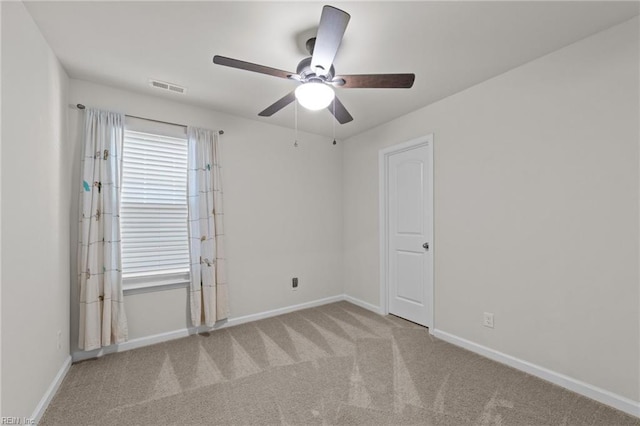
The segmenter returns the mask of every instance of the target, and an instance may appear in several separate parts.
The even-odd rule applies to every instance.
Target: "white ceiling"
[[[258,117],[258,113],[294,88],[295,82],[212,64],[212,57],[217,54],[295,72],[297,63],[307,55],[304,46],[306,39],[315,35],[323,2],[60,2],[27,2],[27,8],[70,76],[160,96],[282,126],[294,127],[293,103],[270,118]],[[371,128],[429,104],[588,36],[631,18],[639,13],[639,2],[476,2],[339,2],[330,4],[351,13],[351,20],[334,64],[338,74],[387,73],[414,72],[416,79],[413,89],[336,89],[337,94],[355,119],[350,123],[336,126],[337,138],[345,138]],[[329,111],[309,112],[299,108],[299,128],[314,133],[331,136],[333,120]],[[149,77],[188,87],[184,96],[161,92],[148,86]]]

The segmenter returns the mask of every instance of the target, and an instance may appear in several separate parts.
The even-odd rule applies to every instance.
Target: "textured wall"
[[[375,305],[379,304],[378,150],[432,132],[435,139],[435,328],[447,332],[638,401],[639,396],[639,213],[638,208],[639,74],[638,18],[579,42],[346,141],[344,151],[344,292]],[[482,312],[495,312],[495,329],[481,327]]]
[[[70,165],[67,125],[67,105],[68,77],[21,2],[2,2],[2,189],[2,330],[2,416],[30,417],[69,354],[69,259]],[[60,331],[61,349],[57,348]]]
[[[70,103],[120,111],[129,114],[226,131],[221,140],[225,202],[225,219],[231,316],[236,317],[252,314],[342,294],[341,261],[342,200],[341,195],[341,145],[333,146],[329,138],[301,133],[299,148],[293,148],[293,130],[232,116],[159,98],[138,94],[84,81],[72,79],[70,83]],[[187,291],[183,288],[124,296],[132,339],[185,328],[189,326]],[[80,155],[79,122],[81,112],[73,109],[70,113],[71,140],[75,147],[73,173],[77,184],[79,173],[77,161]],[[72,348],[77,348],[77,295],[72,295]],[[72,242],[77,240],[77,211],[72,211]],[[292,291],[290,279],[295,276],[300,278],[299,290]],[[71,259],[75,270],[75,253]],[[78,197],[74,190],[74,204]]]

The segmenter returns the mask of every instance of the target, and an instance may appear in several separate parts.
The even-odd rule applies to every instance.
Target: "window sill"
[[[128,295],[152,292],[162,291],[188,287],[190,282],[188,279],[182,278],[169,278],[169,279],[144,282],[140,282],[129,284],[124,284],[123,291],[124,295]]]

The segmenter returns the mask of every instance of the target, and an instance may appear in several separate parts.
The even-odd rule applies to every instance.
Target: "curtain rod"
[[[126,117],[134,118],[160,123],[177,126],[186,128],[188,126],[181,124],[164,121],[153,119],[138,116],[125,114]],[[76,107],[81,110],[84,110],[86,107],[82,104],[77,104]],[[224,134],[224,130],[220,130],[217,132],[221,135]]]

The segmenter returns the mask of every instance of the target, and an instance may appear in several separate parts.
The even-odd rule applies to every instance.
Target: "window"
[[[122,196],[121,205],[122,268],[125,287],[134,287],[168,283],[188,280],[190,258],[189,257],[187,215],[187,141],[185,137],[173,137],[125,129],[123,152]]]

